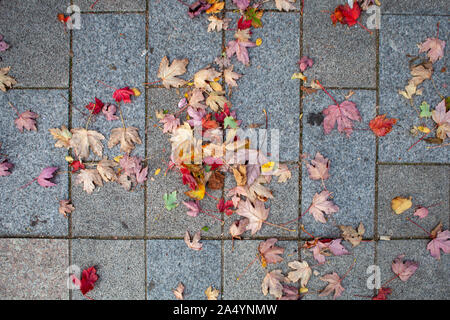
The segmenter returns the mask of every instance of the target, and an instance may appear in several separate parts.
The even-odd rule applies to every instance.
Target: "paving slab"
[[[138,127],[141,140],[145,140],[145,104],[144,91],[142,84],[145,80],[145,56],[141,56],[145,48],[145,16],[141,14],[103,14],[99,15],[87,14],[82,16],[82,29],[74,31],[73,40],[73,84],[72,88],[74,108],[72,114],[72,121],[73,127],[85,127],[88,113],[85,107],[90,102],[94,102],[94,96],[100,99],[105,103],[112,103],[117,104],[112,97],[114,90],[98,82],[99,80],[114,88],[120,88],[128,86],[138,88],[141,92],[140,97],[132,97],[132,104],[121,104],[126,126]],[[111,149],[107,148],[107,142],[109,138],[111,129],[123,126],[120,120],[109,121],[100,113],[89,124],[90,129],[99,131],[105,136],[104,147],[104,154],[111,158],[121,154],[119,144]],[[133,155],[144,156],[145,144],[141,143],[132,151]],[[99,158],[91,154],[91,159],[99,160]],[[120,117],[118,109],[116,116]],[[79,111],[83,111],[84,115]]]
[[[377,264],[381,270],[381,284],[385,283],[395,275],[391,269],[392,262],[399,254],[405,254],[405,260],[411,260],[419,263],[419,267],[416,271],[406,282],[396,279],[389,283],[388,287],[392,288],[392,293],[389,297],[390,300],[448,300],[450,296],[449,282],[450,272],[449,266],[450,258],[449,254],[442,254],[440,260],[433,258],[425,248],[429,240],[396,240],[392,241],[379,241],[377,247]]]
[[[449,202],[449,166],[428,166],[416,165],[412,166],[388,165],[380,165],[378,170],[378,229],[379,235],[386,235],[396,237],[424,238],[428,235],[412,223],[406,220],[407,216],[430,232],[441,220],[446,230],[448,228],[450,207]],[[391,208],[391,200],[398,196],[407,198],[412,197],[413,206],[407,211],[400,215],[395,214]],[[413,215],[414,211],[417,206],[432,206],[426,218],[421,219]]]
[[[72,215],[72,231],[74,236],[143,236],[145,233],[145,220],[144,189],[142,185],[131,191],[124,190],[122,186],[115,182],[104,182],[103,187],[97,187],[92,194],[88,194],[82,189],[82,185],[76,185],[72,187],[72,202],[76,209]]]
[[[342,278],[354,263],[353,267],[342,281],[341,285],[346,289],[337,300],[368,300],[368,298],[360,297],[355,295],[372,296],[373,292],[367,288],[367,279],[369,276],[366,272],[368,267],[374,264],[375,244],[372,242],[361,243],[359,246],[352,248],[349,243],[343,242],[344,247],[351,253],[347,255],[327,257],[325,264],[317,266],[317,262],[313,257],[309,249],[301,249],[301,259],[307,261],[310,266],[316,266],[311,269],[320,273],[316,276],[312,275],[307,287],[309,293],[305,295],[304,300],[332,300],[334,293],[325,297],[319,296],[320,292],[327,286],[328,282],[320,280],[320,277],[335,272]]]
[[[278,264],[269,264],[265,270],[259,261],[255,261],[243,275],[242,273],[255,257],[258,252],[258,246],[261,241],[253,240],[240,240],[234,241],[234,247],[231,240],[224,240],[224,287],[223,296],[224,300],[237,300],[241,299],[250,300],[274,300],[275,298],[269,294],[265,297],[262,292],[261,285],[266,273],[280,268],[285,276],[289,270],[287,263],[298,259],[298,241],[280,241],[275,244],[279,247],[285,248],[283,255],[284,261]],[[289,284],[296,286],[296,284]],[[240,276],[239,280],[236,279]]]
[[[303,54],[313,59],[314,65],[308,70],[303,73],[307,76],[309,82],[315,79],[320,81],[322,85],[330,87],[359,88],[376,88],[376,33],[369,34],[366,30],[357,25],[351,27],[340,25],[333,26],[329,13],[325,13],[318,10],[323,5],[318,5],[314,2],[315,10],[310,12],[306,8],[303,18]],[[327,6],[325,10],[334,11],[334,6]],[[365,25],[365,16],[361,21]]]
[[[67,219],[58,213],[59,200],[68,199],[68,173],[57,174],[52,181],[58,185],[48,188],[40,187],[36,181],[26,188],[19,188],[38,176],[45,167],[59,167],[59,171],[63,172],[67,171],[67,163],[64,158],[68,151],[64,149],[54,147],[55,142],[47,129],[68,125],[67,113],[68,105],[64,98],[68,96],[66,91],[58,90],[13,90],[5,94],[0,95],[0,104],[1,112],[0,121],[2,129],[0,133],[0,141],[2,145],[1,153],[7,154],[9,162],[15,165],[10,176],[0,178],[0,188],[4,195],[0,200],[0,235],[40,235],[63,236],[67,235]],[[15,126],[14,121],[17,117],[14,110],[8,105],[9,101],[21,112],[31,110],[39,115],[37,119],[37,132],[24,130],[22,134]]]
[[[331,161],[329,173],[331,177],[324,182],[326,187],[332,194],[332,200],[340,208],[337,213],[332,214],[327,224],[318,223],[310,213],[306,213],[301,220],[307,231],[315,236],[330,237],[337,237],[341,234],[336,225],[351,225],[356,228],[361,221],[366,229],[365,237],[373,237],[375,176],[375,135],[368,128],[368,123],[375,115],[376,103],[375,92],[367,90],[356,90],[349,100],[355,102],[363,121],[354,123],[355,130],[348,139],[345,134],[338,132],[336,128],[328,135],[324,135],[323,126],[312,125],[308,123],[309,113],[319,113],[334,102],[323,92],[319,91],[304,98],[303,103],[303,152],[313,158],[319,152]],[[302,178],[302,214],[306,211],[311,204],[314,195],[324,189],[320,180],[310,180],[306,166],[303,163]],[[344,100],[347,90],[330,90],[330,94],[340,102]],[[304,232],[302,237],[309,237]]]
[[[284,226],[294,231],[289,231],[265,224],[262,227],[254,236],[257,237],[280,237],[297,238],[299,233],[297,219],[299,215],[299,191],[298,176],[299,172],[298,165],[293,165],[287,164],[290,170],[292,175],[291,179],[283,183],[277,183],[278,178],[274,176],[269,184],[265,185],[273,192],[274,199],[270,199],[265,203],[265,207],[270,209],[267,221],[273,224],[280,225],[292,221],[292,223]],[[229,228],[234,221],[244,218],[236,214],[229,217],[225,217],[224,236],[230,239]],[[226,177],[225,190],[225,196],[229,189],[236,187],[236,182],[232,173],[228,173]],[[246,231],[242,236],[247,239],[253,237],[250,231]]]
[[[449,15],[450,12],[447,0],[439,0],[425,1],[425,2],[418,0],[398,0],[396,1],[387,1],[381,2],[381,12],[384,14],[411,14],[420,16],[425,15]]]
[[[275,1],[269,1],[262,4],[261,8],[267,10],[265,9],[274,10],[278,10],[276,6]],[[239,10],[232,0],[226,0],[226,8],[232,10]],[[295,8],[295,10],[300,10],[301,6],[301,0],[296,0],[293,4]],[[295,11],[293,10],[289,11],[291,12]]]
[[[69,1],[51,0],[43,2],[35,0],[27,1],[25,5],[21,5],[22,1],[18,0],[0,2],[0,21],[2,21],[2,28],[1,33],[10,47],[7,51],[1,53],[0,68],[11,66],[10,74],[18,81],[16,87],[68,87],[69,79],[69,33],[64,31],[62,24],[56,18],[58,13],[65,12]]]
[[[441,39],[448,39],[448,19],[443,17],[415,16],[383,16],[381,21],[380,38],[380,113],[399,120],[391,133],[379,140],[379,161],[383,162],[432,163],[449,163],[449,153],[448,148],[425,149],[428,146],[432,146],[423,141],[419,143],[410,150],[408,150],[423,134],[415,136],[410,133],[411,127],[424,125],[431,129],[436,124],[430,119],[419,119],[418,114],[419,106],[423,101],[428,102],[432,111],[441,100],[431,81],[427,80],[418,88],[423,88],[423,94],[414,98],[415,109],[411,107],[410,102],[397,92],[403,90],[410,78],[408,54],[414,56],[418,55],[418,49],[417,44],[421,43],[429,37],[436,37],[436,23],[440,23],[439,33]],[[439,91],[445,93],[445,88],[448,77],[446,72],[440,71],[448,63],[445,57],[433,65],[434,70],[433,79]],[[427,57],[423,53],[422,58]]]
[[[77,0],[73,3],[80,8],[82,12],[103,12],[108,11],[121,12],[146,11],[146,0],[93,0]]]
[[[181,281],[185,287],[184,294],[185,300],[205,300],[206,298],[204,291],[210,286],[221,291],[221,241],[214,241],[202,240],[203,246],[202,250],[196,251],[188,248],[183,240],[149,240],[147,243],[147,296],[149,300],[175,300],[172,290],[176,288]]]
[[[66,269],[69,265],[68,240],[44,239],[0,239],[0,300],[67,300],[69,297],[69,291],[66,284],[67,273],[65,274]]]
[[[204,15],[191,19],[187,13],[187,7],[177,1],[167,1],[151,0],[150,4],[149,19],[149,82],[157,81],[157,73],[162,57],[167,56],[171,63],[173,59],[180,59],[189,58],[189,63],[187,69],[187,73],[180,77],[186,80],[190,79],[196,72],[213,62],[214,59],[221,54],[222,42],[222,32],[207,32],[209,22]]]
[[[232,62],[235,66],[234,71],[244,75],[238,82],[238,87],[233,89],[231,99],[232,106],[237,112],[237,117],[243,121],[241,128],[245,129],[254,124],[259,124],[261,129],[266,129],[266,117],[263,110],[266,110],[268,117],[268,132],[258,131],[260,142],[267,141],[267,151],[276,156],[276,149],[272,150],[272,146],[276,141],[276,132],[279,136],[279,158],[275,161],[298,161],[299,153],[299,107],[300,95],[299,88],[300,84],[299,80],[291,80],[292,74],[298,71],[300,28],[300,19],[299,14],[289,13],[266,12],[263,17],[264,28],[252,29],[253,34],[251,41],[262,38],[262,43],[260,47],[249,48],[250,66],[246,67],[233,56]],[[233,39],[234,32],[226,32],[226,44]],[[226,16],[231,17],[234,24],[239,17],[235,13]]]
[[[95,288],[86,295],[95,300],[141,300],[145,299],[145,248],[143,240],[105,240],[77,239],[72,241],[72,264],[78,266],[81,271],[92,266],[96,266],[97,274],[99,278],[95,285]],[[72,294],[72,299],[76,300],[85,299],[79,290],[74,290]]]

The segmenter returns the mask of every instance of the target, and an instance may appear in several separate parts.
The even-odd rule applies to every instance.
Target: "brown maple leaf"
[[[167,90],[171,87],[176,87],[176,88],[180,87],[186,83],[186,81],[175,77],[181,75],[186,72],[186,67],[189,62],[187,58],[180,60],[175,58],[169,67],[169,61],[166,55],[161,61],[157,77],[162,79],[162,83]]]
[[[238,86],[236,82],[242,75],[235,72],[233,72],[234,65],[233,67],[233,65],[228,68],[224,70],[224,77],[225,83],[229,85],[230,86],[234,87]]]
[[[103,186],[102,178],[99,173],[96,169],[81,169],[80,172],[77,176],[75,184],[83,184],[83,190],[90,194],[94,191],[95,187],[95,185],[99,186]]]
[[[281,283],[280,282],[284,280],[284,277],[281,270],[274,270],[268,273],[267,273],[262,283],[262,291],[265,296],[269,293],[272,295],[277,298],[281,298],[282,296],[283,291],[283,287]]]
[[[97,165],[97,169],[100,175],[103,179],[105,182],[114,181],[118,178],[113,168],[117,166],[116,162],[112,160],[108,160],[105,156]]]
[[[179,282],[179,283],[176,289],[173,289],[172,291],[175,296],[177,300],[184,300],[184,296],[183,295],[185,287],[184,287],[183,283]]]
[[[214,82],[216,78],[218,78],[222,75],[213,68],[206,68],[197,72],[194,76],[194,84],[196,88],[203,89],[207,89],[208,91],[212,91],[212,89],[209,84],[209,82]]]
[[[72,134],[72,138],[70,140],[70,145],[74,150],[75,154],[81,159],[85,159],[89,157],[89,147],[93,152],[93,153],[102,158],[103,146],[100,141],[106,139],[103,135],[93,130],[87,130],[84,128],[75,128],[71,130]]]
[[[57,128],[53,128],[49,129],[49,131],[52,135],[55,140],[56,140],[55,147],[60,148],[65,148],[69,149],[70,147],[70,141],[72,137],[72,133],[63,125],[61,129]]]
[[[186,244],[190,249],[198,251],[202,250],[202,243],[199,242],[201,238],[201,234],[200,231],[196,233],[193,237],[192,242],[188,231],[186,231],[185,235],[184,240]]]
[[[329,177],[329,169],[330,163],[329,159],[326,158],[321,155],[320,152],[317,152],[315,158],[316,159],[311,160],[311,164],[306,164],[308,170],[309,176],[312,180],[327,180]]]
[[[63,216],[67,218],[67,214],[68,214],[72,213],[75,209],[76,208],[72,205],[70,200],[60,200],[59,203],[59,213],[63,215]]]
[[[213,289],[212,286],[209,286],[205,291],[205,295],[207,296],[207,300],[218,300],[218,298],[220,291],[216,289]]]
[[[324,214],[331,215],[331,214],[339,211],[339,207],[331,201],[327,200],[331,194],[330,192],[325,190],[320,193],[321,194],[316,193],[313,198],[313,201],[308,211],[312,214],[316,221],[323,223],[327,223],[325,219]]]
[[[343,239],[349,241],[352,245],[354,247],[360,244],[361,240],[362,242],[362,237],[365,232],[365,230],[364,226],[361,221],[356,231],[355,229],[354,229],[350,226],[339,225],[340,230],[342,231],[342,235]]]
[[[288,266],[295,270],[288,273],[288,279],[293,282],[296,282],[300,280],[301,287],[306,287],[307,284],[310,278],[312,273],[312,269],[311,269],[306,261],[301,262],[299,261],[293,261],[288,263]]]
[[[255,234],[259,230],[260,230],[264,221],[266,221],[269,213],[269,208],[266,209],[263,202],[256,200],[255,207],[247,198],[246,201],[240,201],[236,213],[239,215],[245,217],[249,219],[249,223],[246,228],[246,230],[251,230],[251,235]]]
[[[139,136],[138,128],[134,127],[129,127],[125,128],[121,127],[122,128],[118,128],[112,129],[109,141],[108,142],[108,148],[111,148],[120,143],[121,146],[119,150],[126,153],[130,153],[135,147],[134,143],[143,144]]]
[[[334,294],[333,298],[336,299],[336,298],[341,296],[345,289],[342,287],[341,283],[341,279],[336,272],[332,272],[334,273],[328,274],[320,278],[320,280],[325,281],[329,283],[325,289],[318,295],[321,296],[326,296],[333,292],[334,290]]]
[[[35,113],[29,110],[19,114],[19,116],[14,122],[19,131],[23,132],[24,128],[29,131],[34,130],[32,131],[37,131],[35,118],[36,119],[39,115]]]
[[[10,70],[10,67],[5,67],[7,68],[0,68],[0,90],[4,92],[6,92],[6,90],[8,87],[10,88],[17,83],[15,79],[7,75]]]

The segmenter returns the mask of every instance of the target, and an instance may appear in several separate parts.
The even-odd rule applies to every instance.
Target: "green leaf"
[[[420,117],[422,118],[427,117],[431,117],[432,115],[432,113],[430,111],[430,107],[427,102],[421,102],[423,103],[419,106],[421,111],[420,113]]]
[[[165,193],[163,197],[165,204],[166,209],[170,211],[178,206],[177,199],[177,194],[176,196],[177,191],[173,191],[173,192],[169,194]]]
[[[224,120],[224,128],[225,128],[229,127],[235,129],[233,128],[237,128],[237,124],[234,118],[230,116],[227,116]]]
[[[205,227],[201,228],[201,230],[206,232],[209,231],[210,228],[207,226],[203,226]]]
[[[208,165],[205,165],[204,168],[205,168],[205,172],[209,172],[211,170],[212,166]]]

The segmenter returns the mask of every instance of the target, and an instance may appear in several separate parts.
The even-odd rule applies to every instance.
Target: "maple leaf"
[[[349,101],[345,101],[338,105],[331,105],[327,108],[322,111],[324,115],[323,125],[325,134],[329,134],[335,126],[337,120],[337,127],[339,132],[345,132],[348,138],[353,131],[353,125],[352,121],[361,121],[361,117],[355,103]]]
[[[89,194],[93,192],[95,188],[95,185],[99,186],[103,186],[102,178],[99,173],[96,169],[82,169],[78,175],[77,176],[75,184],[83,184],[83,190],[87,192]]]
[[[419,53],[427,52],[427,56],[429,57],[431,62],[434,63],[439,60],[444,56],[445,41],[441,40],[436,37],[437,38],[427,38],[424,42],[419,45]]]
[[[70,200],[60,200],[59,203],[59,213],[63,215],[65,217],[67,217],[67,214],[71,214],[75,209],[76,208],[72,205]]]
[[[8,42],[7,44],[3,39],[3,35],[0,35],[0,52],[5,51],[9,48]]]
[[[432,114],[432,118],[436,123],[438,127],[436,134],[437,137],[443,140],[448,137],[450,137],[450,109],[448,112],[446,109],[445,99],[444,99],[436,106],[435,110],[433,110]]]
[[[186,213],[188,215],[192,217],[197,217],[198,214],[201,210],[200,206],[198,202],[199,201],[191,201],[187,202],[183,201],[182,203],[189,209]]]
[[[334,290],[334,294],[333,298],[336,299],[336,298],[341,296],[345,289],[342,287],[340,278],[336,272],[332,272],[334,273],[328,274],[320,278],[320,280],[325,281],[329,283],[325,289],[318,295],[321,296],[326,296],[333,292]]]
[[[23,132],[24,127],[25,128],[29,131],[34,130],[32,131],[37,131],[35,118],[36,119],[39,115],[29,110],[19,114],[19,116],[14,122],[19,131]]]
[[[296,282],[300,280],[301,287],[306,287],[307,284],[312,274],[312,269],[311,269],[306,261],[301,262],[299,261],[293,261],[288,263],[288,266],[295,270],[288,273],[288,279],[293,282]]]
[[[280,164],[277,169],[273,172],[273,175],[278,177],[277,183],[283,183],[290,179],[292,175],[286,164]]]
[[[93,152],[93,153],[102,158],[103,146],[100,140],[106,139],[103,135],[93,130],[87,130],[84,128],[75,128],[71,130],[72,136],[70,140],[70,145],[74,150],[75,154],[81,159],[85,159],[89,157],[89,147]]]
[[[332,240],[328,245],[328,248],[334,256],[339,256],[349,254],[349,253],[346,249],[341,243],[342,239],[334,239],[336,240]]]
[[[180,282],[177,287],[177,288],[172,290],[172,291],[175,296],[177,300],[184,300],[183,293],[185,288],[183,284],[183,283]]]
[[[224,70],[224,79],[226,84],[233,87],[238,86],[236,82],[242,75],[235,72],[233,72],[234,65]]]
[[[258,28],[262,27],[262,23],[261,19],[264,13],[264,11],[262,10],[257,10],[257,8],[253,7],[249,7],[245,12],[245,18],[251,21],[251,26],[255,27],[253,28]]]
[[[330,255],[324,250],[328,249],[328,244],[318,240],[319,239],[315,239],[312,243],[312,244],[308,242],[305,244],[305,247],[310,249],[310,251],[312,251],[314,259],[320,264],[322,264],[326,262],[325,254]]]
[[[235,238],[239,238],[240,240],[240,236],[246,231],[246,228],[249,222],[249,219],[245,218],[242,219],[238,220],[237,220],[232,223],[229,229],[229,231],[233,239]]]
[[[246,10],[250,3],[250,0],[233,0],[233,3],[241,10]]]
[[[201,200],[204,198],[205,192],[205,185],[203,184],[198,184],[198,185],[197,189],[184,192],[186,193],[184,194],[191,198],[197,200]]]
[[[148,167],[145,167],[137,173],[136,174],[136,181],[139,185],[140,184],[144,183],[147,179],[148,171]]]
[[[202,250],[202,248],[203,244],[199,242],[201,238],[201,234],[200,231],[196,233],[195,234],[192,239],[192,242],[188,231],[186,231],[185,235],[184,240],[186,244],[190,249],[198,251]]]
[[[6,92],[6,90],[8,87],[10,88],[17,83],[15,79],[7,75],[10,70],[10,67],[5,67],[7,68],[0,68],[0,90],[4,92]]]
[[[350,226],[339,225],[338,227],[339,227],[342,233],[342,238],[343,236],[344,240],[348,241],[353,245],[351,246],[355,247],[360,244],[361,240],[362,242],[362,237],[365,232],[365,230],[364,226],[361,221],[356,231],[355,229],[354,229]]]
[[[415,273],[419,265],[417,262],[411,261],[403,261],[404,256],[406,255],[399,255],[398,257],[393,260],[392,266],[391,266],[393,271],[400,279],[401,280],[405,282],[406,281]]]
[[[129,87],[126,87],[118,89],[113,93],[113,99],[117,101],[116,102],[120,103],[122,101],[125,103],[131,103],[131,101],[130,96],[135,95],[135,91],[131,90]]]
[[[433,72],[433,67],[431,62],[427,60],[428,61],[423,61],[419,63],[415,64],[412,62],[416,59],[410,60],[410,73],[412,77],[409,81],[407,86],[406,86],[404,91],[400,90],[399,89],[399,93],[407,99],[412,99],[414,95],[422,95],[422,89],[417,89],[417,86],[427,79],[431,79]]]
[[[222,10],[224,9],[225,3],[226,2],[214,2],[211,7],[206,10],[206,13],[209,14],[214,13],[218,13]],[[214,0],[212,1],[216,1],[218,0]]]
[[[428,216],[429,210],[425,207],[420,206],[418,207],[417,207],[414,213],[414,216],[417,216],[422,219]]]
[[[442,225],[440,224],[431,232],[434,237],[427,245],[427,250],[429,250],[431,255],[435,258],[439,260],[441,255],[440,250],[441,250],[445,253],[450,253],[450,232],[449,230],[441,231],[442,229]]]
[[[12,173],[9,170],[13,168],[15,166],[11,163],[7,161],[9,160],[3,160],[0,164],[0,176],[8,176]]]
[[[63,125],[61,129],[57,128],[53,128],[49,129],[49,131],[55,140],[57,140],[55,144],[55,147],[60,148],[65,148],[69,149],[71,147],[70,142],[70,141],[72,137],[72,133]]]
[[[82,294],[85,295],[89,292],[94,289],[96,281],[98,280],[98,275],[97,275],[95,267],[90,267],[90,268],[83,270],[81,280],[81,281],[75,277],[77,276],[72,275],[72,281],[79,287]]]
[[[194,84],[196,88],[201,89],[207,89],[212,92],[212,89],[209,84],[208,82],[214,82],[216,78],[217,78],[221,77],[221,73],[217,72],[214,68],[204,68],[197,72],[194,76]]]
[[[125,128],[121,127],[121,128],[112,129],[109,141],[108,142],[108,148],[111,148],[120,143],[121,146],[119,150],[126,153],[130,153],[135,147],[134,143],[142,144],[138,131],[139,129],[135,127],[129,127]]]
[[[275,0],[275,3],[278,10],[280,11],[284,10],[287,11],[291,10],[295,10],[295,6],[291,3],[295,3],[296,0]]]
[[[193,3],[193,4],[189,6],[188,12],[188,16],[191,18],[193,18],[199,15],[211,7],[211,4],[209,4],[204,0],[200,0]]]
[[[346,24],[350,26],[352,26],[356,24],[359,17],[361,13],[361,9],[357,1],[355,0],[354,0],[353,7],[350,7],[348,4],[344,5],[339,5],[331,16],[332,21],[334,25],[339,21],[342,24]]]
[[[266,221],[269,212],[269,208],[266,209],[263,202],[258,200],[255,201],[255,207],[247,198],[246,201],[240,201],[236,213],[241,216],[245,217],[249,219],[249,223],[246,228],[246,230],[251,230],[251,235],[255,234],[259,230],[260,230],[264,221]]]
[[[166,114],[163,119],[162,118],[159,122],[164,124],[163,133],[167,133],[168,132],[170,133],[174,131],[180,124],[180,120],[173,115],[171,114]]]
[[[223,109],[225,105],[229,102],[225,96],[224,97],[224,92],[211,92],[211,93],[206,100],[206,103],[213,111],[217,112],[219,109]]]
[[[285,253],[284,252],[285,248],[276,247],[275,244],[278,240],[275,238],[271,238],[267,240],[259,243],[258,250],[261,256],[262,264],[264,268],[268,264],[275,264],[283,261],[283,258],[278,255]]]
[[[226,18],[222,19],[219,18],[214,15],[213,15],[208,18],[208,21],[210,21],[210,23],[208,27],[208,32],[216,31],[218,32],[222,30],[227,30],[228,28],[229,23],[231,20],[230,18]]]
[[[226,50],[227,57],[230,58],[234,55],[236,54],[237,59],[242,63],[245,65],[249,65],[249,58],[247,48],[250,47],[254,47],[257,45],[256,44],[250,41],[231,40],[228,44]]]
[[[127,174],[123,174],[119,176],[117,181],[125,190],[129,191],[131,188],[131,181],[132,183],[130,176],[126,175]]]
[[[141,168],[142,168],[141,163],[141,158],[137,157],[130,156],[126,153],[119,161],[119,163],[120,167],[124,170],[125,174],[129,176],[135,175],[140,172]]]
[[[97,165],[97,170],[105,182],[114,181],[118,178],[113,168],[118,165],[117,164],[116,162],[112,160],[108,160],[105,156]]]
[[[306,56],[303,56],[298,62],[301,73],[302,72],[306,71],[309,68],[313,66],[313,60]]]
[[[213,190],[220,190],[222,189],[224,185],[225,175],[224,175],[218,171],[213,171],[208,180],[208,187]]]
[[[106,105],[102,107],[102,112],[108,121],[114,121],[120,119],[115,114],[117,110],[117,106],[113,104],[106,104]]]
[[[331,193],[325,190],[320,193],[320,194],[316,193],[313,198],[313,200],[309,212],[312,214],[316,221],[323,223],[327,223],[324,217],[324,214],[331,215],[331,214],[339,211],[339,207],[331,201],[327,200]]]
[[[85,165],[80,161],[72,161],[69,165],[72,169],[72,171],[70,172],[74,173],[80,170],[81,169],[85,169]]]
[[[411,202],[412,197],[406,198],[400,197],[396,197],[391,200],[391,207],[394,211],[397,214],[401,214],[405,211],[412,207],[412,200]]]
[[[178,206],[177,199],[177,191],[173,191],[173,192],[169,194],[165,193],[163,196],[163,197],[165,204],[166,209],[170,211],[171,210]]]
[[[391,294],[392,292],[393,291],[389,288],[387,288],[381,287],[378,291],[377,295],[373,297],[372,296],[372,300],[387,300],[387,296]]]
[[[104,107],[104,103],[99,99],[95,97],[95,103],[90,102],[89,104],[84,107],[89,110],[92,114],[97,114],[101,112],[103,107]]]
[[[301,298],[298,288],[290,286],[284,285],[283,286],[283,293],[284,295],[280,298],[276,298],[279,300],[298,300]]]
[[[320,153],[321,152],[317,152],[315,158],[316,159],[311,160],[311,164],[306,164],[308,171],[308,172],[310,179],[315,180],[327,180],[329,177],[329,172],[330,162],[328,158],[323,157]]]
[[[281,298],[282,296],[282,291],[283,287],[281,283],[279,282],[284,280],[284,277],[281,270],[274,270],[268,273],[267,273],[262,283],[262,291],[265,296],[269,293],[275,297],[277,298]]]
[[[216,289],[213,289],[212,286],[209,286],[205,291],[205,295],[207,296],[207,300],[218,300],[218,298],[220,291]]]
[[[180,87],[186,83],[186,81],[178,78],[175,76],[183,75],[186,71],[186,67],[189,62],[187,58],[179,60],[180,59],[174,59],[169,67],[169,61],[166,55],[161,61],[158,72],[157,77],[162,79],[162,83],[166,89],[173,87],[177,88]]]
[[[376,136],[380,137],[384,136],[390,132],[391,132],[393,125],[397,123],[397,119],[393,118],[386,118],[386,115],[378,115],[368,123],[370,128]]]
[[[49,179],[52,179],[54,177],[54,173],[60,168],[56,167],[48,167],[43,169],[37,179],[38,184],[42,186],[43,187],[51,187],[56,186],[56,184],[51,182]]]
[[[430,110],[430,105],[424,101],[419,107],[421,111],[420,114],[420,118],[427,118],[432,116],[432,112]]]

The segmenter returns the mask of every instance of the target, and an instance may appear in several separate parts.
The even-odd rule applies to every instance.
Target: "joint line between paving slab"
[[[374,184],[375,182],[374,190],[374,225],[373,236],[375,241],[374,245],[373,260],[374,265],[377,265],[378,257],[378,241],[379,237],[378,230],[378,199],[379,195],[378,188],[379,188],[378,181],[378,175],[379,145],[379,138],[377,135],[375,138],[375,175]],[[376,115],[379,115],[380,101],[380,86],[379,88],[380,80],[380,43],[380,34],[379,30],[376,30]],[[376,295],[376,288],[373,289],[373,294]]]
[[[298,173],[298,219],[297,224],[298,236],[298,247],[299,259],[300,257],[300,248],[301,244],[300,240],[302,235],[301,227],[302,201],[302,180],[303,170],[302,161],[303,146],[302,142],[303,138],[303,101],[302,103],[303,95],[303,91],[301,90],[301,86],[304,85],[304,81],[302,79],[299,89],[299,114],[302,115],[301,119],[298,119],[299,123],[299,153],[298,164],[299,168]],[[299,57],[301,58],[303,55],[303,17],[304,16],[300,15],[299,28]]]
[[[13,91],[16,90],[67,90],[70,88],[68,87],[14,87],[10,89],[8,89]]]
[[[79,13],[89,15],[93,15],[100,14],[98,15],[105,14],[117,14],[121,15],[130,14],[139,14],[143,15],[147,13],[146,11],[141,11],[137,10],[139,11],[97,11],[93,12],[87,11],[82,11]]]
[[[427,14],[419,13],[421,14],[413,13],[382,13],[383,16],[417,16],[422,17],[420,16],[431,17],[450,17],[450,14]]]
[[[69,69],[69,73],[68,102],[68,125],[70,131],[72,128],[72,97],[73,67],[73,30],[69,30],[69,54]],[[72,213],[70,213],[68,219],[68,254],[69,266],[73,265],[72,264]],[[72,177],[70,173],[68,175],[68,198],[72,203]],[[69,300],[73,300],[73,295],[72,290],[69,289]],[[70,171],[69,163],[67,164],[68,173]],[[72,152],[68,149],[67,153],[69,156]],[[73,0],[71,0],[71,5],[73,5]]]
[[[392,165],[411,166],[449,166],[450,164],[450,163],[424,163],[426,162],[420,163],[411,163],[407,162],[403,163],[399,162],[377,162],[378,165]]]

